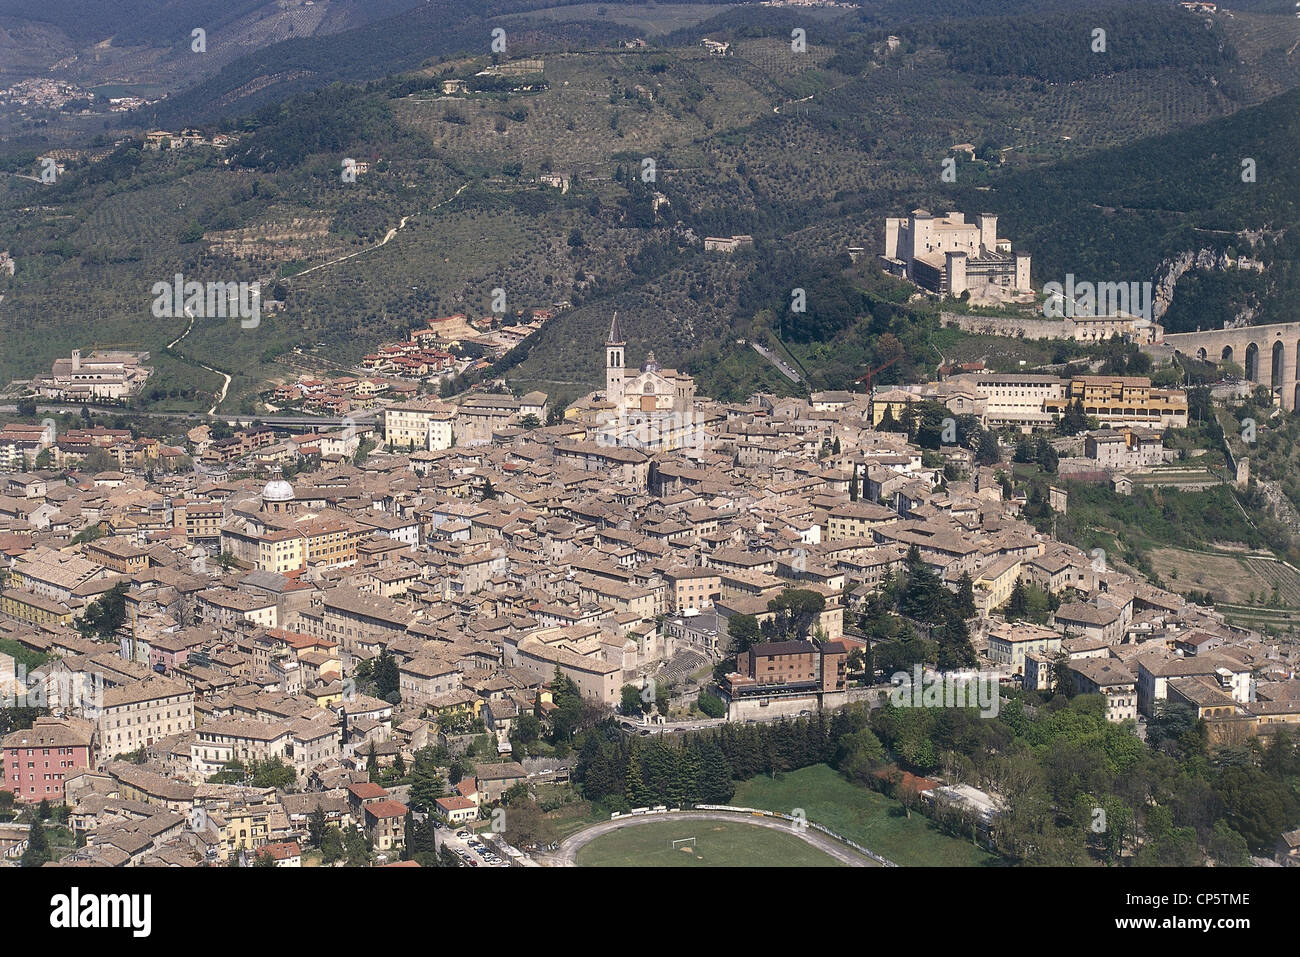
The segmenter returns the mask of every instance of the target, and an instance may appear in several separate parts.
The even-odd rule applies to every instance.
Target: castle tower
[[[606,400],[621,409],[624,398],[625,366],[624,361],[624,351],[625,343],[617,319],[617,311],[613,316],[606,344]]]
[[[968,290],[967,272],[968,254],[962,251],[949,251],[945,254],[946,260],[946,276],[949,295],[955,298],[959,297]]]
[[[995,214],[987,213],[981,213],[976,216],[980,234],[981,256],[996,251],[997,239],[997,224],[998,218]]]

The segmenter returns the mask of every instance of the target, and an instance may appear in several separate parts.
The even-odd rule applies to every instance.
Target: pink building
[[[64,780],[75,772],[91,768],[93,760],[92,747],[94,728],[89,722],[70,718],[38,717],[31,729],[15,731],[0,741],[0,752],[3,756],[3,789],[12,792],[17,800],[35,803],[47,798],[53,806],[65,803]]]

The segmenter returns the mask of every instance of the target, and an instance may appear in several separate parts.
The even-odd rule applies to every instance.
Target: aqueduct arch
[[[1205,359],[1218,356],[1218,361],[1242,362],[1248,380],[1269,387],[1278,393],[1283,409],[1294,412],[1300,404],[1300,323],[1279,323],[1200,332],[1164,334],[1162,343],[1180,354]]]

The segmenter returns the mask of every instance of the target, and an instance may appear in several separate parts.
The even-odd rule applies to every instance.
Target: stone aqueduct
[[[1167,334],[1163,336],[1163,345],[1182,355],[1215,362],[1232,361],[1243,367],[1248,380],[1271,388],[1278,394],[1283,408],[1292,412],[1300,406],[1300,323],[1281,323],[1201,332]]]

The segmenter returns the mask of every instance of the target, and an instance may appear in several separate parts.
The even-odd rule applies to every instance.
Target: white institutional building
[[[923,209],[916,209],[906,218],[886,218],[884,259],[889,272],[906,277],[922,287],[938,294],[956,297],[969,290],[973,296],[984,295],[985,288],[991,286],[1011,292],[1030,292],[1030,254],[1021,252],[1013,253],[1010,241],[997,237],[997,215],[984,213],[976,215],[976,223],[966,223],[964,214],[951,210],[944,216],[936,216]]]
[[[84,402],[102,399],[119,399],[138,392],[152,372],[152,368],[142,364],[150,359],[150,353],[115,350],[93,351],[84,356],[80,349],[73,349],[70,358],[59,358],[54,361],[51,375],[33,378],[33,386],[43,397]]]

